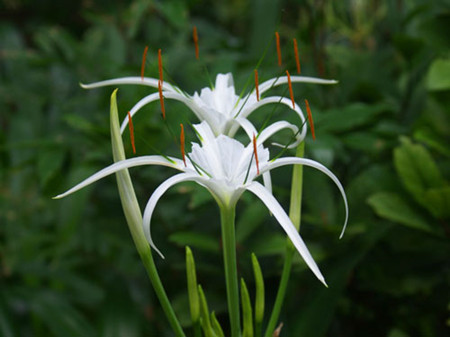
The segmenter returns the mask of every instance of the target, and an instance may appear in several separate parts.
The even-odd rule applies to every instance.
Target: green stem
[[[237,274],[236,253],[235,230],[235,205],[229,206],[225,206],[221,205],[220,209],[221,217],[222,237],[224,261],[225,274],[227,294],[227,298],[229,314],[231,330],[231,337],[240,337],[240,322],[239,299],[239,294]]]
[[[136,248],[141,258],[152,285],[171,326],[177,337],[185,337],[184,333],[171,305],[161,281],[154,262],[150,247],[145,237],[142,226],[142,215],[134,190],[129,172],[125,169],[116,173],[118,188],[123,210]],[[126,159],[122,140],[120,133],[116,99],[117,88],[111,96],[111,133],[113,156],[115,162]]]
[[[295,249],[289,238],[287,241],[286,250],[282,273],[276,298],[265,334],[265,337],[271,337],[277,325],[282,305],[283,305],[292,267],[293,256]],[[302,190],[303,182],[303,165],[296,165],[293,170],[291,194],[289,217],[296,228],[299,230],[301,219]],[[301,142],[297,148],[296,155],[298,157],[304,157],[304,142]]]
[[[289,247],[286,250],[285,258],[281,277],[277,294],[276,298],[268,325],[266,329],[265,337],[272,337],[272,335],[277,326],[280,313],[284,300],[289,280],[292,267],[292,263],[294,250]]]

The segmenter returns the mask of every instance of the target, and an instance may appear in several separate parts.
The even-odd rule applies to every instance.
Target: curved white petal
[[[62,198],[79,190],[90,184],[103,178],[109,175],[117,172],[121,170],[133,167],[145,165],[159,165],[174,168],[182,171],[184,166],[182,161],[178,159],[174,158],[170,158],[172,162],[162,156],[154,155],[150,156],[144,156],[123,160],[115,163],[101,170],[96,173],[75,186],[63,193],[53,198],[56,199]]]
[[[176,92],[163,92],[164,99],[171,99],[182,102],[191,109],[200,121],[204,120],[204,111],[198,107],[194,101],[190,98],[180,94]],[[130,111],[131,118],[141,109],[146,105],[152,102],[157,101],[160,99],[158,91],[149,95],[143,98],[137,103],[133,107]],[[125,117],[121,125],[121,133],[123,133],[129,122],[128,117]]]
[[[247,187],[247,189],[256,195],[266,206],[269,210],[273,214],[292,242],[297,250],[311,270],[324,285],[327,285],[321,272],[295,227],[284,210],[278,202],[268,190],[258,182],[254,182]]]
[[[132,118],[142,107],[143,107],[148,104],[155,101],[159,100],[159,93],[157,92],[158,93],[153,93],[145,97],[136,103],[130,111],[129,111]],[[125,117],[121,125],[120,131],[121,133],[122,134],[126,128],[129,122],[128,116],[126,117]]]
[[[153,193],[149,199],[145,208],[143,218],[143,229],[146,237],[151,247],[163,258],[164,258],[163,254],[158,250],[151,237],[151,232],[150,228],[151,220],[152,215],[157,203],[164,193],[172,186],[178,183],[186,181],[196,181],[201,179],[197,176],[184,173],[180,173],[168,179],[161,184]]]
[[[308,159],[304,158],[290,157],[286,157],[277,159],[271,162],[261,170],[262,173],[284,165],[298,164],[307,166],[315,168],[324,173],[335,183],[339,190],[341,194],[344,201],[346,215],[345,216],[344,226],[340,235],[340,238],[342,238],[345,231],[347,225],[349,212],[347,198],[343,187],[338,178],[327,168],[323,165],[315,161]]]
[[[144,78],[133,76],[135,77],[126,77],[118,78],[107,80],[86,84],[80,83],[80,86],[85,89],[90,89],[102,87],[106,86],[119,85],[133,84],[149,86],[158,89],[158,84],[159,80],[154,78],[144,77]],[[163,82],[162,89],[163,91],[176,92],[181,90],[178,87],[174,86],[167,82]]]
[[[335,80],[330,80],[311,77],[299,76],[291,76],[291,83],[304,83],[323,84],[327,85],[328,84],[335,84],[339,82]],[[259,92],[261,96],[265,92],[273,87],[284,84],[288,83],[287,76],[279,76],[281,77],[271,79],[266,81],[259,85]]]
[[[299,105],[295,103],[294,108],[292,106],[292,101],[286,97],[274,96],[270,96],[272,97],[267,97],[260,100],[260,101],[250,105],[250,106],[243,108],[239,116],[243,118],[247,118],[251,113],[260,107],[266,104],[282,104],[287,105],[290,109],[295,111],[301,120],[302,130],[300,134],[296,136],[297,141],[295,147],[302,140],[304,139],[306,135],[307,127],[305,122],[305,118],[301,109]]]
[[[262,173],[264,185],[269,192],[272,193],[272,185],[271,176],[269,171]]]
[[[230,128],[230,130],[227,136],[234,137],[235,134],[240,125],[240,127],[242,127],[245,132],[251,141],[252,141],[253,137],[253,135],[258,135],[258,133],[256,129],[251,122],[247,119],[239,117],[235,118],[236,123]]]
[[[281,130],[286,129],[290,129],[296,137],[297,140],[288,146],[288,148],[292,148],[297,146],[298,144],[303,138],[299,140],[298,137],[299,135],[297,134],[299,130],[297,126],[288,122],[284,121],[279,121],[272,124],[267,127],[259,134],[258,139],[258,143],[262,144],[265,141],[273,135]],[[282,147],[285,147],[285,145],[276,143],[271,143],[274,145]]]

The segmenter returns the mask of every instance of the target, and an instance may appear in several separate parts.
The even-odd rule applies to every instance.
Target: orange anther
[[[180,145],[182,157],[185,167],[188,165],[186,165],[185,154],[185,137],[183,124],[180,124],[181,129],[180,138]]]
[[[259,92],[259,88],[258,73],[257,69],[254,70],[255,82],[255,88],[257,101],[261,100],[260,99]]]
[[[142,58],[141,73],[141,80],[145,79],[144,78],[144,75],[146,59],[147,54],[148,50],[148,46],[146,46],[144,50]]]
[[[128,111],[128,115],[130,136],[131,143],[134,155],[135,154],[136,154],[135,142],[134,135],[134,128],[130,111]]]
[[[306,98],[305,101],[306,107],[308,119],[310,125],[312,137],[314,141],[315,139],[315,134],[314,125],[312,117],[312,115],[308,100]]]
[[[287,69],[286,71],[288,82],[288,84],[290,96],[292,103],[293,109],[295,109],[295,104],[293,92],[291,80],[290,74],[289,73]]]
[[[253,134],[253,146],[255,158],[257,170],[257,175],[261,174],[260,173],[259,168],[259,164],[257,150],[257,143],[255,134]]]
[[[158,52],[158,64],[159,74],[159,78],[162,85],[163,82],[163,71],[162,62],[161,49],[159,49]]]
[[[295,38],[293,39],[294,47],[295,58],[297,69],[297,73],[300,74],[301,72],[300,62],[299,58],[298,47],[297,40]]]
[[[282,64],[282,61],[280,45],[280,40],[279,33],[277,32],[275,32],[276,40],[276,44],[278,60],[278,64],[281,68]]]
[[[196,58],[198,61],[199,57],[199,52],[198,39],[197,28],[195,25],[193,28],[193,39],[195,47],[195,52]]]
[[[163,119],[165,119],[165,112],[164,99],[162,91],[162,86],[161,81],[158,81],[158,86],[159,96],[160,100],[161,108]]]

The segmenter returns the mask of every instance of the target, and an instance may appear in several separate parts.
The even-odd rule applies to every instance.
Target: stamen
[[[308,117],[309,125],[310,123],[311,132],[313,140],[315,140],[315,134],[314,125],[312,117],[312,115],[308,100],[306,98],[305,100],[306,108]]]
[[[144,78],[145,65],[147,53],[148,51],[148,46],[146,46],[143,53],[141,69],[141,80],[145,79]]]
[[[282,64],[282,61],[280,45],[280,40],[279,33],[277,32],[275,32],[276,40],[276,44],[278,60],[278,64],[281,68]]]
[[[299,58],[298,47],[297,41],[294,37],[293,41],[294,45],[295,61],[296,59],[297,73],[300,74],[301,72],[300,62]]]
[[[257,170],[257,175],[261,174],[260,173],[259,168],[259,164],[257,150],[257,146],[256,137],[254,133],[253,136],[253,145],[255,158]]]
[[[288,85],[290,94],[291,101],[292,101],[293,108],[295,111],[295,104],[293,92],[291,80],[291,78],[288,70],[286,70],[287,77],[288,81]]]
[[[158,82],[158,86],[159,96],[160,100],[161,108],[163,119],[165,119],[165,112],[164,99],[162,91],[162,85],[160,79]]]
[[[163,69],[162,62],[161,49],[159,49],[158,52],[158,64],[159,74],[159,78],[162,86],[163,80]]]
[[[182,157],[185,167],[188,165],[186,165],[185,152],[185,137],[183,124],[180,124],[181,129],[180,138],[180,144]]]
[[[198,39],[197,28],[195,25],[193,28],[193,39],[195,47],[195,52],[196,58],[198,61],[199,57],[199,52]]]
[[[257,69],[254,70],[255,78],[255,86],[257,101],[261,100],[260,99],[259,92],[259,88],[258,73]]]
[[[130,111],[128,111],[128,117],[129,123],[130,139],[133,151],[133,154],[136,154],[135,142],[134,135],[134,128]]]

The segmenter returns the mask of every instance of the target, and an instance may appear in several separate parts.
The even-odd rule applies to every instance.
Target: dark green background
[[[237,90],[241,90],[270,41],[267,54],[260,68],[260,80],[279,75],[273,38],[276,30],[281,34],[284,68],[295,71],[291,38],[298,38],[303,75],[339,79],[339,84],[332,87],[296,84],[293,89],[298,103],[307,97],[314,113],[317,141],[307,137],[306,155],[330,167],[346,188],[350,206],[350,222],[344,239],[337,240],[344,218],[343,205],[337,190],[327,178],[309,169],[305,170],[304,211],[301,233],[331,287],[326,290],[297,257],[281,319],[284,323],[282,337],[346,336],[431,337],[449,335],[450,230],[449,223],[450,202],[449,173],[450,1],[403,0],[391,1],[237,1],[44,1],[6,0],[0,6],[0,336],[168,336],[172,335],[134,248],[120,206],[114,178],[107,178],[61,201],[50,198],[112,162],[109,134],[109,97],[113,88],[84,91],[77,83],[130,75],[139,76],[143,47],[149,46],[146,76],[157,76],[156,59],[157,49],[162,48],[165,67],[172,80],[190,93],[209,85],[205,64],[212,78],[219,72],[233,72]],[[223,271],[221,266],[219,214],[213,200],[203,188],[187,183],[171,189],[156,208],[152,230],[155,240],[166,256],[166,260],[157,259],[160,272],[178,315],[189,332],[189,317],[185,285],[184,246],[189,243],[196,258],[200,283],[223,325],[227,325]],[[250,254],[257,253],[266,278],[267,306],[272,304],[282,263],[285,241],[282,231],[264,207],[247,193],[239,203],[237,228],[239,269],[254,296]],[[147,107],[134,119],[138,155],[161,153],[178,156],[180,152],[169,130],[178,135],[178,123],[197,122],[192,113],[178,103],[166,101],[167,123],[164,127],[157,102]],[[175,173],[166,168],[151,167],[131,170],[141,206],[164,179]],[[119,109],[121,116],[152,89],[125,85],[119,89]],[[290,168],[274,170],[274,194],[287,210],[288,205]],[[201,63],[195,60],[191,34],[193,24],[199,28]],[[249,118],[259,126],[271,110],[260,110]],[[274,118],[297,121],[288,109],[278,109]],[[132,155],[128,132],[124,134],[128,157]],[[195,138],[190,128],[187,133],[188,143]],[[287,95],[284,87],[273,91]]]

